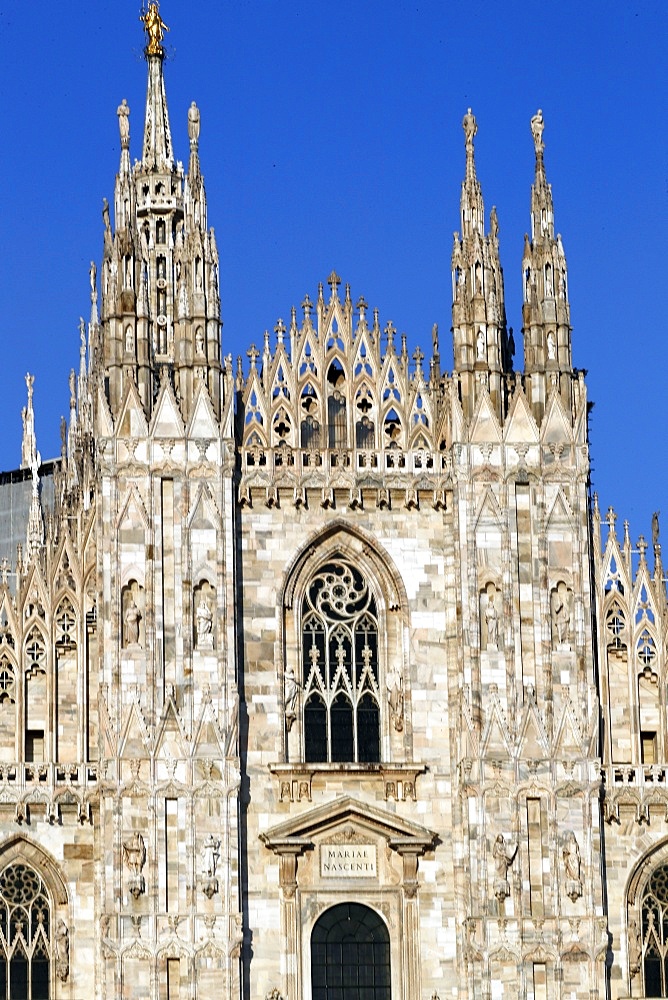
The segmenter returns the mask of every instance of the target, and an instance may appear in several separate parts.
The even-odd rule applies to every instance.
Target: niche
[[[193,625],[195,649],[205,651],[214,650],[216,595],[215,589],[208,581],[203,580],[194,588],[193,599],[193,614],[194,618]]]
[[[551,590],[551,621],[552,643],[554,649],[568,652],[571,648],[573,605],[573,596],[572,592],[565,582],[561,581]]]
[[[498,650],[499,644],[500,609],[500,595],[494,583],[488,582],[480,594],[480,627],[481,649]]]
[[[122,614],[123,648],[136,650],[145,648],[144,589],[136,580],[130,580],[127,585],[123,587],[121,605]]]

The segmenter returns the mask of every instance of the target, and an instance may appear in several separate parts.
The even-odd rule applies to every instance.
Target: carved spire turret
[[[161,19],[157,3],[151,3],[142,18],[147,37],[145,52],[148,76],[142,158],[131,167],[129,109],[125,100],[117,108],[120,135],[121,157],[114,198],[114,232],[106,202],[103,214],[105,229],[101,289],[101,322],[95,354],[113,417],[117,414],[130,384],[135,385],[146,413],[149,417],[166,373],[169,378],[186,422],[192,409],[197,381],[204,380],[216,412],[220,413],[221,382],[218,254],[213,230],[207,230],[206,196],[199,161],[200,114],[193,101],[188,112],[189,174],[174,159],[163,72],[164,50],[161,43],[167,27]]]
[[[530,119],[535,151],[535,176],[531,191],[531,239],[526,235],[522,264],[524,297],[523,309],[525,368],[528,375],[527,390],[534,414],[539,421],[544,411],[545,403],[553,385],[559,388],[565,404],[570,407],[570,378],[562,378],[572,371],[570,313],[568,299],[566,260],[560,234],[555,235],[552,191],[545,174],[543,133],[545,124],[541,109]]]
[[[41,464],[41,457],[36,445],[36,439],[34,427],[33,394],[34,377],[28,373],[25,377],[28,393],[28,401],[27,406],[23,411],[23,417],[24,429],[22,447],[22,467],[31,469],[32,485],[31,504],[29,513],[26,538],[27,546],[27,559],[28,563],[36,559],[44,543],[44,524],[39,489],[39,476],[38,471]]]
[[[453,325],[455,370],[459,377],[461,400],[465,415],[472,416],[480,390],[488,390],[500,418],[505,410],[505,391],[504,374],[511,366],[506,326],[502,269],[499,261],[498,222],[495,208],[490,215],[490,233],[486,236],[484,230],[484,208],[481,187],[476,175],[473,140],[477,132],[477,121],[469,108],[463,120],[466,157],[465,175],[461,193],[461,236],[455,232],[452,259],[453,293]]]

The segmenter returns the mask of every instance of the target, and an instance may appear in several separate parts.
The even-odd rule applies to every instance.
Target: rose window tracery
[[[380,758],[380,703],[378,673],[378,622],[376,602],[367,582],[356,568],[343,561],[327,563],[312,578],[303,601],[302,616],[302,666],[304,693],[304,729],[305,757],[308,762],[378,762]]]

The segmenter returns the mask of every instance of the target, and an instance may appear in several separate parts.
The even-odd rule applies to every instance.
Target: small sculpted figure
[[[566,839],[562,853],[567,879],[579,881],[580,877],[581,862],[579,846],[574,833],[570,831]]]
[[[148,43],[145,50],[147,55],[160,55],[164,53],[161,44],[165,32],[170,30],[163,21],[159,13],[159,7],[157,2],[151,2],[146,13],[140,16],[140,20],[144,23],[144,27],[148,37]]]
[[[206,599],[202,596],[196,612],[197,630],[198,640],[202,640],[206,636],[210,635],[212,631],[213,620],[213,616]]]
[[[507,880],[508,871],[512,864],[518,849],[517,845],[506,844],[504,836],[500,833],[496,838],[492,852],[495,862],[496,878],[502,880]]]
[[[487,646],[496,646],[498,642],[498,613],[494,601],[494,595],[490,593],[485,611],[485,620],[487,628]]]
[[[142,616],[140,611],[134,600],[134,596],[131,596],[130,602],[126,610],[125,616],[126,636],[126,645],[136,645],[139,641],[139,626]]]

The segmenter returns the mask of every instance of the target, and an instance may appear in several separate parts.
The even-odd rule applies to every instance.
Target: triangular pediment
[[[220,433],[208,390],[204,381],[200,379],[197,383],[192,411],[187,430],[188,439],[216,439]]]
[[[504,526],[505,520],[499,504],[493,490],[487,486],[474,521],[474,527],[477,528],[480,523],[487,525],[491,523],[495,525],[500,529]]]
[[[469,432],[469,440],[473,443],[501,443],[502,437],[501,428],[489,394],[485,388],[481,393],[476,410],[471,421]]]
[[[114,424],[111,412],[103,386],[99,385],[97,392],[96,423],[96,434],[98,438],[111,437],[114,435]]]
[[[558,728],[555,743],[555,748],[554,752],[555,756],[563,755],[570,757],[574,754],[583,754],[583,741],[575,715],[572,704],[568,698]]]
[[[504,756],[511,754],[511,742],[506,721],[503,717],[497,698],[495,699],[487,725],[481,737],[481,753],[483,757],[495,754],[500,754]]]
[[[415,847],[425,850],[434,844],[437,835],[431,830],[396,815],[361,802],[349,796],[342,796],[324,805],[294,817],[261,835],[262,841],[271,849],[277,850],[287,841],[294,839],[303,842],[318,834],[323,833],[345,823],[354,823],[356,827],[387,839],[391,845],[393,841],[400,841],[404,844],[413,840]]]
[[[150,524],[148,515],[142,498],[136,485],[132,483],[121,505],[117,523],[119,529],[127,528],[128,529],[139,528],[144,531],[148,532]]]
[[[129,759],[137,759],[150,756],[151,741],[147,726],[143,718],[136,699],[131,706],[125,723],[120,741],[120,756]]]
[[[571,507],[562,489],[559,489],[547,517],[547,527],[555,525],[573,527],[574,519]]]
[[[510,443],[538,443],[539,437],[538,428],[531,412],[524,390],[518,389],[513,399],[510,413],[505,423],[504,434],[505,440]]]
[[[560,396],[555,390],[551,393],[546,406],[546,410],[541,429],[541,439],[544,444],[557,443],[571,443],[573,439],[573,432],[570,418],[566,412]]]
[[[203,702],[199,720],[196,726],[193,742],[193,756],[200,758],[220,759],[226,757],[225,739],[217,720],[215,711],[209,698]]]
[[[198,528],[222,528],[222,523],[221,516],[215,501],[207,485],[201,484],[188,514],[187,521],[189,529]]]
[[[117,438],[132,439],[145,438],[148,433],[148,424],[135,382],[130,379],[121,410],[117,425]]]
[[[549,756],[549,741],[543,724],[534,701],[530,702],[527,706],[518,742],[520,757],[527,759],[540,759]]]
[[[153,414],[151,433],[154,438],[182,439],[185,434],[184,424],[169,380],[165,380],[161,389]]]
[[[167,759],[183,758],[189,755],[189,750],[182,722],[178,714],[173,698],[169,697],[166,702],[165,709],[159,727],[155,742],[155,756]]]

